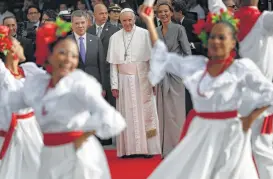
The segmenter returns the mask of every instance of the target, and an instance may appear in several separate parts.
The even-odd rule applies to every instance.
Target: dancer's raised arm
[[[225,4],[224,4],[222,0],[208,0],[208,4],[209,10],[211,13],[219,13],[221,9],[226,10],[227,10],[227,8]]]
[[[152,43],[153,46],[152,53],[150,64],[150,72],[149,77],[152,85],[156,85],[158,83],[162,80],[166,73],[170,73],[175,75],[181,78],[184,78],[191,74],[194,70],[200,69],[200,66],[205,66],[205,57],[199,56],[188,56],[184,57],[177,54],[168,52],[166,45],[160,40],[159,40],[158,36],[153,20],[153,12],[149,15],[145,14],[145,6],[141,6],[139,10],[139,13],[142,18],[145,22],[148,28],[148,29]]]

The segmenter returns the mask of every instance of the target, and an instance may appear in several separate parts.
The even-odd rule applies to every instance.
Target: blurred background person
[[[83,0],[78,0],[77,3],[77,10],[87,11],[87,8]]]
[[[6,17],[14,16],[14,14],[9,11],[8,10],[8,4],[6,0],[1,0],[0,3],[0,25],[3,24],[3,19]]]
[[[120,30],[122,27],[122,26],[119,20],[120,13],[122,9],[121,8],[118,4],[111,4],[108,9],[109,15],[109,22],[113,25],[119,28]]]
[[[231,11],[232,12],[236,11],[238,8],[236,5],[235,1],[233,0],[223,0],[223,3],[226,5],[227,9]]]
[[[51,9],[46,10],[44,11],[42,16],[41,25],[42,25],[47,22],[55,22],[58,15],[59,14],[55,13],[57,12]]]
[[[26,61],[24,62],[35,62],[34,52],[34,48],[33,44],[31,40],[24,37],[19,34],[17,34],[17,28],[18,30],[17,22],[14,16],[10,16],[3,19],[3,25],[9,27],[10,31],[10,36],[14,37],[15,38],[19,41],[22,46],[24,50],[24,54],[26,58]]]
[[[68,10],[68,8],[66,4],[64,3],[60,3],[59,6],[59,12],[62,11]]]
[[[88,10],[87,12],[88,20],[87,24],[87,28],[89,28],[93,25],[95,21],[93,13],[91,10]]]

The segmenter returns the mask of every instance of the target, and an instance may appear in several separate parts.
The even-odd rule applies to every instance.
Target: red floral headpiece
[[[64,21],[60,18],[58,17],[54,23],[47,23],[45,24],[37,30],[36,35],[36,54],[35,52],[36,59],[36,63],[43,66],[45,65],[49,52],[49,45],[55,42],[58,38],[58,37],[62,37],[66,36],[69,31],[70,33],[71,27],[71,23],[68,23]]]
[[[4,54],[4,55],[8,55],[6,54],[11,50],[12,46],[12,42],[10,38],[9,37],[10,29],[6,26],[0,25],[0,52]]]
[[[196,24],[193,25],[194,31],[194,33],[198,35],[198,37],[202,42],[204,46],[207,46],[208,42],[208,34],[212,29],[212,28],[216,23],[221,22],[225,22],[229,24],[234,28],[236,32],[238,31],[239,23],[239,19],[236,19],[233,15],[231,11],[227,10],[221,9],[219,14],[215,14],[209,13],[207,16],[206,21],[202,19],[198,20]]]

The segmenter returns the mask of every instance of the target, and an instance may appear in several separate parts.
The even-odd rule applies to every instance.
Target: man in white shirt
[[[73,33],[70,37],[71,37],[75,40],[78,45],[79,51],[79,63],[78,67],[87,73],[93,76],[102,84],[103,88],[104,90],[106,85],[105,78],[105,58],[102,44],[100,39],[97,37],[88,33],[86,33],[87,27],[87,22],[88,18],[87,13],[81,10],[77,10],[72,13],[71,18]],[[105,95],[105,90],[103,93],[104,97]]]
[[[7,17],[14,16],[14,14],[8,11],[8,9],[7,2],[5,1],[0,1],[0,25],[4,24],[3,23],[3,19]]]

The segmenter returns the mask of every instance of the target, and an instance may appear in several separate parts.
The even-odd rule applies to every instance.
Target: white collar
[[[100,27],[103,29],[105,25],[105,23],[101,25],[97,25],[96,23],[96,30],[99,26]]]
[[[180,21],[181,25],[182,24],[184,19],[185,19],[185,17],[184,15]]]
[[[86,32],[84,35],[80,36],[74,32],[74,33],[76,40],[79,40],[80,37],[83,37],[86,41]]]

